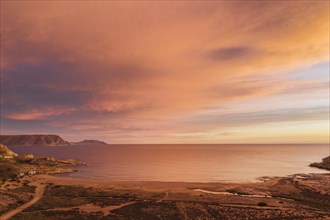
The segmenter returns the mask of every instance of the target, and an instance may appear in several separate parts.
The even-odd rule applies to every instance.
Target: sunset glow
[[[77,141],[85,138],[102,140],[112,143],[329,143],[329,1],[246,1],[205,1],[177,1],[173,2],[159,1],[122,1],[70,1],[1,1],[1,134],[57,134],[70,141]]]

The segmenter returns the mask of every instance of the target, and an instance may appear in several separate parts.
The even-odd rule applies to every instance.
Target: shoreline
[[[155,215],[153,219],[163,219],[156,216],[160,215],[167,219],[190,219],[194,218],[211,219],[221,218],[226,219],[231,219],[238,215],[258,219],[266,219],[270,215],[275,215],[281,218],[294,218],[326,219],[330,218],[330,190],[327,186],[330,180],[330,173],[320,174],[297,174],[286,177],[274,177],[261,182],[251,183],[239,183],[213,182],[209,183],[197,182],[136,181],[116,181],[60,177],[55,175],[43,174],[26,176],[21,179],[22,182],[29,182],[29,186],[46,186],[45,194],[41,196],[39,201],[26,208],[24,212],[17,213],[16,219],[21,219],[35,217],[36,213],[43,216],[55,215],[57,219],[65,218],[69,216],[80,219],[84,216],[89,216],[96,219],[106,219],[121,216],[120,219],[127,219],[131,216],[141,216],[136,219],[150,219],[145,216]],[[0,196],[7,196],[6,191],[14,192],[22,188],[15,183],[8,181],[1,185]],[[169,206],[176,210],[174,214],[168,210]],[[7,190],[2,187],[7,183]],[[99,212],[95,218],[94,211]],[[195,210],[192,214],[190,210]]]
[[[265,176],[256,178],[256,182],[232,182],[222,181],[214,182],[182,181],[168,181],[146,180],[113,180],[101,179],[83,178],[69,177],[59,176],[62,174],[76,172],[78,171],[65,171],[63,172],[47,174],[41,174],[37,175],[29,176],[31,179],[35,179],[36,181],[41,180],[45,181],[44,183],[50,182],[51,183],[58,183],[62,182],[69,185],[81,185],[85,184],[104,185],[121,185],[134,186],[139,184],[148,186],[157,185],[165,185],[172,186],[176,185],[181,186],[197,186],[201,185],[210,186],[215,186],[222,185],[220,186],[233,185],[242,185],[240,186],[248,185],[252,185],[265,184],[269,183],[283,179],[298,180],[302,180],[302,181],[314,176],[324,176],[330,179],[330,172],[326,171],[323,173],[300,173],[284,176]]]
[[[36,183],[44,184],[67,185],[75,186],[107,188],[112,187],[116,188],[121,187],[127,189],[147,189],[152,190],[157,189],[177,191],[193,191],[201,193],[212,194],[217,195],[250,197],[252,194],[232,191],[229,189],[236,187],[247,187],[264,185],[266,188],[278,181],[284,180],[297,181],[303,181],[315,177],[319,177],[321,176],[330,181],[330,172],[325,173],[319,173],[297,174],[279,177],[279,176],[270,177],[266,180],[261,180],[257,182],[196,182],[174,181],[127,181],[98,179],[76,178],[57,176],[62,173],[40,174],[26,176],[20,179],[30,181]],[[257,196],[253,198],[272,198],[272,196],[262,195],[259,197]],[[2,185],[12,181],[7,179]],[[76,172],[74,171],[62,171],[65,173]],[[329,197],[330,199],[330,188],[329,191]],[[225,191],[218,191],[221,189]]]
[[[147,189],[152,190],[154,189],[161,190],[159,189],[176,191],[176,190],[192,191],[210,194],[220,195],[224,195],[249,197],[249,193],[236,192],[230,191],[231,188],[240,187],[263,186],[266,188],[281,180],[287,180],[295,182],[300,181],[304,181],[316,177],[322,177],[330,181],[330,172],[324,173],[312,173],[304,174],[302,173],[285,176],[279,177],[281,176],[265,177],[268,179],[255,182],[196,182],[174,181],[151,181],[145,180],[141,181],[113,180],[99,179],[77,178],[57,176],[62,173],[32,175],[24,177],[23,179],[27,179],[33,182],[37,182],[42,184],[46,184],[70,185],[74,186],[110,188],[112,187],[116,188],[121,187],[127,189]],[[74,171],[65,171],[64,173],[76,172]],[[263,198],[271,198],[271,196],[263,196]],[[219,190],[221,189],[225,191],[211,191],[214,190]],[[330,199],[330,188],[329,191],[329,197]],[[254,197],[258,199],[262,197]]]
[[[211,182],[244,183],[259,182],[259,178],[265,176],[277,177],[290,175],[298,173],[325,173],[325,171],[307,165],[322,158],[324,154],[315,158],[310,157],[306,160],[299,156],[305,151],[304,148],[298,152],[293,148],[289,148],[290,156],[282,158],[275,157],[268,163],[270,157],[268,152],[273,152],[273,149],[268,149],[257,154],[253,153],[254,148],[243,148],[250,152],[241,163],[242,156],[235,156],[240,148],[228,153],[235,155],[234,159],[216,160],[212,155],[222,155],[222,148],[210,148],[212,151],[205,150],[199,146],[198,151],[190,154],[193,156],[175,156],[181,154],[172,154],[172,150],[159,160],[157,158],[160,153],[167,153],[169,148],[165,148],[160,151],[150,147],[151,153],[147,157],[139,156],[137,160],[130,154],[135,153],[143,155],[150,148],[136,148],[112,149],[104,147],[94,149],[88,145],[78,145],[73,148],[47,148],[43,150],[29,147],[22,149],[12,148],[19,153],[31,153],[37,155],[45,155],[62,159],[73,158],[88,163],[87,167],[70,167],[79,172],[73,173],[59,174],[60,177],[68,178],[127,181],[164,181],[187,182],[200,182],[207,183]],[[202,153],[203,156],[195,164],[193,159],[197,153]],[[316,152],[323,152],[325,148],[320,146]],[[278,156],[282,149],[274,149]],[[211,156],[212,160],[205,160],[206,156]],[[151,164],[147,162],[149,157]],[[99,160],[97,156],[101,156]],[[227,152],[226,148],[223,149]],[[179,150],[178,152],[184,153]]]
[[[79,169],[70,169],[70,167],[67,167],[71,170],[67,171],[47,174],[49,175],[57,177],[73,179],[88,180],[116,182],[155,182],[176,183],[195,183],[204,184],[202,183],[208,184],[217,183],[226,184],[224,183],[233,184],[237,184],[258,183],[263,182],[276,178],[282,178],[296,176],[301,176],[301,179],[302,178],[307,175],[322,174],[329,174],[330,172],[330,171],[326,170],[323,170],[319,172],[297,173],[280,176],[263,176],[255,177],[254,180],[250,180],[234,181],[229,180],[209,181],[185,181],[175,180],[171,181],[159,180],[117,180],[98,178],[79,177],[71,176],[67,176],[68,174],[73,173],[79,172]],[[84,165],[76,165],[72,167],[82,166],[86,166]],[[314,169],[320,170],[320,168],[316,168]]]
[[[330,219],[330,189],[328,185],[330,181],[330,172],[325,171],[321,173],[302,173],[283,176],[264,176],[258,177],[251,181],[238,182],[232,181],[200,182],[196,181],[181,181],[115,180],[84,178],[65,176],[65,173],[77,172],[76,167],[87,164],[74,160],[58,160],[48,157],[35,157],[31,154],[24,155],[14,155],[10,158],[1,160],[3,176],[0,182],[0,219],[8,219],[12,217],[16,220],[35,219],[55,220],[60,219],[94,219],[98,220],[115,219],[129,219],[133,216],[137,219],[178,219],[255,219]]]

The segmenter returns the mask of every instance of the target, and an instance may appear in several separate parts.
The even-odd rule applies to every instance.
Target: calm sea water
[[[299,173],[322,173],[327,172],[316,168],[312,168],[308,166],[311,162],[316,162],[329,155],[329,145],[206,145],[198,144],[194,145],[135,145],[83,146],[57,147],[9,147],[19,154],[30,153],[40,156],[45,156],[54,157],[60,159],[76,159],[88,163],[88,166],[77,166],[78,172],[63,175],[69,177],[99,179],[113,180],[138,181],[142,180],[151,181],[175,181],[198,182],[215,182],[219,181],[232,182],[239,182],[254,181],[256,177],[265,176],[281,176]]]

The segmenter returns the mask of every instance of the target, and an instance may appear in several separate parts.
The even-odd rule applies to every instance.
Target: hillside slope
[[[0,144],[0,158],[10,158],[17,157],[18,155],[9,149],[8,148],[8,147],[2,144]]]
[[[70,144],[62,139],[60,136],[56,135],[1,135],[0,138],[0,143],[9,146],[69,146]]]

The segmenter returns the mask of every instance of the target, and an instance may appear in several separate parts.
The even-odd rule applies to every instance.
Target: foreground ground
[[[46,175],[27,176],[19,180],[2,182],[0,193],[0,210],[1,220],[11,215],[11,219],[28,220],[45,219],[49,220],[66,219],[330,219],[330,174],[312,174],[310,175],[295,175],[290,177],[272,178],[265,182],[241,184],[219,183],[188,183],[154,182],[116,182],[62,178]]]

